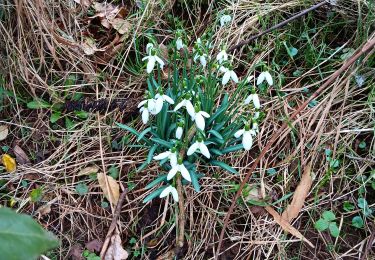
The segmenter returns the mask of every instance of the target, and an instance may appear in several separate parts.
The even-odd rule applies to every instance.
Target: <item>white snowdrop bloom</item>
[[[178,38],[176,41],[176,48],[178,51],[183,48],[184,48],[184,46],[183,42],[181,38]]]
[[[143,124],[147,124],[147,123],[149,120],[149,111],[147,107],[141,107],[140,110],[141,114],[142,113],[141,115]]]
[[[155,106],[154,113],[157,114],[162,110],[164,102],[166,102],[170,104],[174,104],[175,103],[172,98],[169,97],[169,96],[157,93],[155,96]]]
[[[172,148],[171,150],[161,153],[160,154],[153,157],[154,160],[162,160],[166,158],[168,158],[170,161],[171,166],[174,167],[176,164],[177,166],[177,152],[175,148]]]
[[[184,106],[187,110],[187,111],[191,117],[194,117],[195,115],[195,111],[194,107],[191,102],[190,99],[184,99],[179,103],[178,103],[174,109],[175,112],[180,109],[180,108]]]
[[[142,61],[147,60],[148,60],[146,69],[147,73],[151,73],[155,66],[155,63],[158,62],[160,66],[161,69],[163,69],[164,63],[164,61],[156,55],[154,48],[152,43],[148,43],[146,46],[146,51],[148,55],[142,59]]]
[[[156,100],[152,98],[148,98],[150,99],[146,99],[140,102],[137,107],[139,108],[146,105],[147,102],[147,107],[149,111],[154,109],[154,108],[156,104]]]
[[[257,110],[254,114],[254,118],[253,116],[254,119],[258,119],[260,115],[260,112]]]
[[[257,81],[257,85],[259,85],[263,83],[265,79],[270,87],[271,86],[273,85],[273,80],[271,74],[267,71],[264,72],[260,73],[260,75],[258,77]]]
[[[172,186],[171,185],[167,187],[161,192],[162,193],[158,196],[161,198],[165,197],[169,194],[171,193],[173,198],[175,202],[178,202],[179,199],[177,189]]]
[[[173,178],[178,172],[180,172],[183,178],[190,182],[191,182],[191,179],[189,171],[186,168],[183,164],[182,162],[177,164],[171,167],[173,168],[169,171],[169,172],[167,176],[167,180],[169,180]]]
[[[225,61],[228,60],[228,55],[225,50],[221,50],[217,55],[216,58],[219,64],[220,64]]]
[[[210,153],[207,147],[204,143],[203,140],[199,141],[199,140],[197,141],[189,147],[188,152],[187,150],[187,155],[189,156],[196,152],[198,150],[206,157],[209,159],[210,157]]]
[[[207,56],[206,54],[202,54],[202,55],[197,54],[193,57],[195,58],[193,59],[195,63],[199,58],[200,64],[204,67],[206,67],[207,63]]]
[[[245,128],[237,131],[234,135],[237,139],[238,138],[242,136],[242,143],[245,150],[250,150],[252,146],[253,142],[253,137],[251,137],[256,135],[256,134],[254,130],[250,130],[249,127],[250,126],[245,126]]]
[[[197,112],[193,112],[195,113],[193,117],[192,115],[192,121],[195,121],[197,128],[203,131],[204,131],[205,125],[205,121],[204,117],[207,118],[211,117],[210,116],[207,112],[203,111],[199,111]]]
[[[220,19],[220,23],[221,27],[222,27],[231,22],[232,19],[230,15],[223,15]]]
[[[183,127],[179,126],[178,126],[176,130],[175,137],[176,135],[176,138],[180,140],[183,134]]]
[[[260,109],[260,102],[259,97],[256,93],[252,93],[254,94],[250,94],[244,101],[245,105],[247,105],[252,101],[254,106],[256,109]]]
[[[236,83],[238,83],[238,78],[235,72],[234,71],[229,69],[222,66],[220,67],[220,71],[224,73],[222,80],[222,85],[226,85],[229,81],[231,79]]]

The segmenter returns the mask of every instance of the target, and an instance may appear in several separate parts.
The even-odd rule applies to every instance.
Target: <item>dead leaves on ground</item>
[[[9,132],[8,127],[7,125],[0,125],[0,141],[1,141],[5,140],[8,135]]]
[[[122,242],[118,231],[116,230],[112,236],[110,242],[110,244],[108,248],[104,257],[104,260],[123,260],[127,259],[129,255],[127,251],[122,247]]]
[[[108,176],[104,173],[98,172],[97,177],[100,187],[103,191],[104,195],[108,200],[111,203],[115,206],[116,206],[120,196],[120,188],[118,182],[110,176]]]

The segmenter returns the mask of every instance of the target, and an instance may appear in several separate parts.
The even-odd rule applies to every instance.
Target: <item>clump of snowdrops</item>
[[[163,57],[162,52],[155,41],[148,43],[145,50],[147,55],[143,58],[148,75],[147,82],[148,87],[143,99],[138,106],[145,129],[141,132],[122,124],[117,124],[122,128],[131,132],[137,136],[141,146],[149,148],[147,159],[137,170],[141,170],[154,161],[160,165],[160,175],[145,187],[150,189],[157,185],[163,184],[144,199],[145,203],[158,196],[162,198],[171,194],[174,201],[180,200],[176,182],[178,177],[182,178],[182,185],[193,185],[195,191],[200,192],[199,179],[205,175],[198,172],[197,165],[212,165],[217,166],[231,173],[237,172],[233,167],[220,159],[223,155],[240,150],[250,150],[259,131],[259,125],[261,118],[261,103],[257,91],[257,85],[264,84],[273,85],[273,80],[267,68],[263,65],[264,70],[259,72],[256,82],[254,76],[258,72],[250,71],[240,80],[233,65],[233,57],[227,53],[224,46],[213,46],[208,39],[197,39],[190,49],[187,45],[187,40],[182,31],[178,31],[174,40],[168,44],[168,57]],[[225,14],[220,20],[220,25],[225,26],[231,21],[231,17]]]

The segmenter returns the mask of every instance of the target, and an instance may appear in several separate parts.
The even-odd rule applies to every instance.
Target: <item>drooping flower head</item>
[[[202,138],[198,138],[196,142],[190,146],[187,152],[188,157],[197,151],[201,151],[199,152],[205,156],[205,157],[209,159],[210,157],[210,153]]]
[[[237,131],[234,135],[237,139],[238,138],[242,136],[242,143],[245,150],[250,150],[253,144],[253,136],[257,135],[256,134],[256,132],[250,128],[249,124],[245,124],[245,125],[244,129],[241,129]]]
[[[161,69],[163,69],[164,65],[164,61],[156,55],[156,50],[151,42],[146,45],[146,51],[148,55],[142,59],[142,61],[147,60],[148,60],[146,69],[147,73],[151,73],[155,66],[156,61],[160,66]]]

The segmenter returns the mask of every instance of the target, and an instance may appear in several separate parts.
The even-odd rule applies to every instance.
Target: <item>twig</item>
[[[228,49],[228,52],[231,52],[245,45],[247,45],[252,41],[274,30],[282,27],[292,21],[302,16],[303,16],[309,12],[314,10],[326,4],[327,4],[331,3],[328,1],[323,1],[319,3],[314,5],[309,8],[304,10],[289,18],[278,24],[267,29],[266,30],[259,33],[250,37],[249,39],[242,41],[238,44]]]
[[[223,227],[220,236],[218,246],[216,251],[215,258],[217,260],[220,252],[226,228],[228,224],[230,217],[233,212],[237,199],[241,196],[242,190],[260,161],[265,155],[274,143],[279,137],[287,127],[289,122],[295,118],[312,100],[318,96],[323,92],[329,88],[330,84],[342,73],[346,70],[361,56],[365,53],[371,50],[375,45],[375,36],[373,36],[365,45],[352,56],[348,58],[340,68],[330,76],[326,82],[307,100],[290,116],[289,120],[284,122],[282,126],[273,134],[267,144],[263,149],[241,183],[239,188],[235,196],[232,200],[231,205],[225,217]]]
[[[107,233],[106,237],[101,250],[100,255],[101,259],[104,259],[104,256],[108,248],[109,242],[113,232],[115,230],[116,226],[117,220],[121,212],[122,205],[124,201],[125,196],[127,192],[127,189],[125,189],[121,195],[117,204],[115,211],[113,215],[112,221]]]

